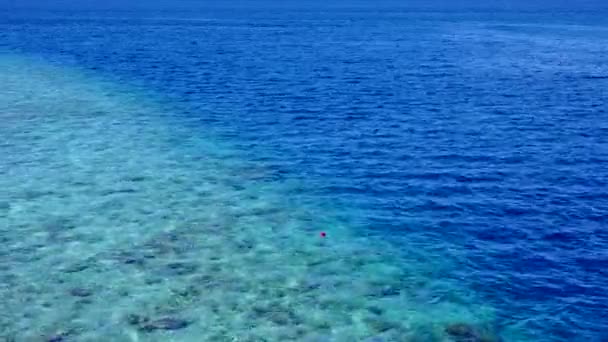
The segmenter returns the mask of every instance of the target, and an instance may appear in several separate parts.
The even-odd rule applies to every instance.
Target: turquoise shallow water
[[[447,340],[444,330],[449,323],[466,322],[492,329],[494,310],[477,299],[472,291],[446,277],[453,265],[438,254],[433,257],[416,246],[397,252],[392,244],[358,234],[347,217],[355,217],[308,195],[305,182],[280,178],[262,163],[249,161],[246,153],[208,135],[194,132],[169,113],[168,108],[135,92],[87,76],[79,70],[71,70],[20,57],[4,56],[1,60],[2,105],[0,186],[4,190],[0,203],[2,285],[0,291],[4,308],[0,317],[0,334],[22,342],[62,336],[67,340],[90,341],[154,341],[249,340],[253,341],[318,340],[329,337],[343,342],[374,337],[398,340]],[[320,230],[327,233],[326,239],[319,236]]]

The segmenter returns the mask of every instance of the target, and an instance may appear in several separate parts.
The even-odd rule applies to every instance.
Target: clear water
[[[606,95],[608,87],[608,24],[601,13],[452,13],[332,10],[322,12],[285,10],[139,13],[121,12],[5,13],[0,25],[0,203],[0,337],[16,341],[466,341],[601,341],[608,327],[608,295],[606,290],[608,255],[608,129]]]

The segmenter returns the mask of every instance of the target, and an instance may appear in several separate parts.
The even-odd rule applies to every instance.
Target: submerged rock
[[[45,341],[48,342],[63,342],[68,341],[68,336],[73,335],[74,331],[60,331],[49,336]]]
[[[76,228],[76,225],[72,219],[67,217],[57,216],[52,216],[45,219],[41,224],[41,228],[45,231],[51,234],[59,234]]]
[[[395,286],[394,286],[389,285],[385,286],[380,289],[380,293],[382,297],[397,296],[399,296],[401,292],[401,289]]]
[[[488,330],[481,328],[465,323],[455,323],[449,325],[445,328],[445,332],[456,342],[501,342],[500,337]]]
[[[141,182],[147,179],[145,178],[147,177],[140,175],[133,175],[128,177],[127,176],[126,180],[132,182]]]
[[[140,326],[140,330],[149,332],[156,330],[177,330],[185,328],[190,325],[189,321],[177,318],[170,317],[166,317],[147,322]]]
[[[269,303],[265,304],[261,304],[255,305],[252,309],[252,317],[256,319],[261,319],[269,321],[277,325],[284,326],[290,325],[295,326],[300,325],[302,321],[301,317],[291,308],[285,305],[278,303]]]
[[[383,333],[391,330],[400,328],[399,324],[390,321],[379,317],[367,317],[363,320],[369,328],[377,333]]]
[[[85,288],[74,288],[70,290],[70,294],[73,296],[80,297],[87,297],[92,295],[94,293],[90,290]]]
[[[166,269],[165,270],[168,275],[186,275],[191,274],[197,271],[199,266],[198,265],[198,264],[187,262],[174,262],[166,265]]]
[[[383,285],[381,286],[374,286],[369,289],[367,295],[368,296],[375,298],[379,298],[388,297],[398,296],[401,294],[402,290],[401,288],[395,285]]]
[[[384,312],[385,311],[381,308],[376,306],[371,306],[367,308],[368,311],[375,315],[382,315]]]
[[[117,251],[110,254],[109,258],[115,262],[122,263],[128,265],[143,266],[145,263],[145,257],[140,253],[133,251]]]
[[[90,266],[88,263],[84,262],[79,262],[66,267],[63,270],[63,272],[68,273],[75,273],[83,271],[89,268]]]
[[[46,196],[51,196],[56,194],[55,192],[51,191],[45,191],[29,189],[27,189],[22,192],[22,198],[29,201],[38,199],[38,198]]]
[[[125,264],[134,265],[138,265],[140,266],[144,264],[144,259],[136,257],[126,257],[123,259],[123,263]]]
[[[151,320],[150,318],[146,317],[136,314],[129,314],[126,318],[127,322],[131,325],[137,326],[140,331],[151,332],[157,330],[177,330],[185,328],[191,324],[191,322],[187,320],[182,319],[173,317],[165,317]]]

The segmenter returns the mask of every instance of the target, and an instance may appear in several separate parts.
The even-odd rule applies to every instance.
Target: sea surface
[[[135,11],[0,11],[0,325],[0,341],[457,341],[608,341],[608,12],[447,12],[358,9],[292,9],[257,10]]]

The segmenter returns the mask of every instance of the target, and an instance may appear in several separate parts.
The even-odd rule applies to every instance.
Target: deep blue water
[[[356,209],[359,232],[399,244],[416,242],[428,249],[439,248],[459,262],[453,275],[495,306],[504,322],[518,322],[539,341],[601,341],[608,330],[608,229],[608,16],[603,13],[460,13],[380,11],[351,11],[335,9],[326,11],[219,11],[187,13],[78,12],[13,14],[0,21],[0,50],[42,57],[62,65],[83,67],[113,80],[162,94],[204,134],[208,129],[252,152],[250,158],[272,164],[280,173],[305,180],[315,191],[311,194]]]

